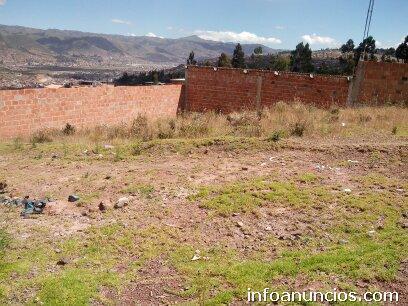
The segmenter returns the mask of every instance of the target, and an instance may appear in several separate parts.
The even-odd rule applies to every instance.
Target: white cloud
[[[316,44],[329,47],[335,47],[339,46],[339,43],[333,38],[329,37],[319,36],[315,34],[311,34],[313,35],[303,35],[302,38],[304,41],[312,45]]]
[[[5,5],[7,0],[0,0],[0,6]]]
[[[167,26],[166,29],[170,31],[174,29],[173,28],[172,26]]]
[[[276,28],[275,29],[279,30],[283,30],[286,28],[284,26],[278,25],[274,27]]]
[[[148,37],[159,38],[163,39],[165,37],[158,36],[155,34],[151,32],[148,33],[144,36]]]
[[[229,31],[206,31],[198,30],[194,32],[198,36],[203,39],[216,41],[227,42],[237,42],[246,43],[263,44],[267,45],[276,44],[281,44],[282,42],[280,39],[272,37],[264,37],[256,35],[256,34],[244,31],[240,33]]]
[[[111,19],[111,22],[119,24],[131,25],[132,23],[129,21],[118,19]]]

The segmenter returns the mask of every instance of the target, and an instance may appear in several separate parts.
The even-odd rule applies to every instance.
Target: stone
[[[115,205],[114,208],[119,209],[117,208],[122,208],[128,205],[129,203],[129,198],[125,197],[123,197],[119,199]]]
[[[240,221],[239,221],[236,223],[239,228],[243,228],[244,227],[244,223]]]
[[[339,239],[339,244],[343,245],[348,243],[348,240],[342,239],[340,241]]]
[[[250,169],[247,167],[242,167],[243,172],[244,171],[248,171]]]
[[[69,195],[68,200],[68,201],[72,203],[75,202],[79,201],[80,199],[80,197],[76,195]]]
[[[98,206],[99,210],[99,211],[104,212],[112,208],[111,205],[111,203],[106,201],[101,201],[103,202],[100,202]]]
[[[61,259],[57,262],[57,265],[62,266],[64,266],[68,264],[68,260],[67,260],[63,258]]]
[[[7,188],[7,183],[4,181],[0,181],[0,193],[4,193],[6,188]]]

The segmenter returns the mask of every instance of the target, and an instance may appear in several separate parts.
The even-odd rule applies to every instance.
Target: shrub
[[[275,142],[277,142],[281,140],[284,136],[284,132],[282,131],[274,131],[270,137],[269,136],[268,141]]]
[[[30,141],[34,146],[39,143],[53,142],[48,132],[44,130],[40,130],[36,132],[35,132],[31,138]]]
[[[291,131],[291,135],[299,137],[301,137],[303,136],[306,129],[306,124],[301,122],[297,122],[293,127]]]
[[[76,128],[72,125],[68,123],[67,123],[63,129],[62,128],[62,133],[65,135],[69,136],[70,135],[74,135],[76,131]]]
[[[366,123],[372,120],[372,117],[369,115],[363,114],[359,114],[359,119],[358,119],[360,123]]]
[[[147,140],[151,139],[151,133],[149,129],[148,120],[145,116],[139,115],[132,121],[131,127],[130,130],[131,137],[132,136],[139,138],[143,140]]]
[[[14,138],[13,141],[13,148],[16,150],[21,150],[23,146],[22,141],[22,139],[18,137],[16,138]]]

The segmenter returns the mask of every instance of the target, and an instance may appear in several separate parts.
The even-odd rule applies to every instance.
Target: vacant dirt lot
[[[39,144],[7,143],[0,145],[1,180],[7,183],[5,195],[14,197],[51,198],[43,214],[20,217],[22,207],[0,205],[0,301],[7,304],[43,303],[48,305],[117,304],[153,305],[178,303],[215,305],[224,303],[245,304],[247,289],[261,290],[266,287],[279,291],[332,290],[357,291],[399,291],[402,305],[407,305],[408,267],[407,136],[393,135],[390,131],[381,136],[328,138],[296,137],[272,140],[268,138],[234,137],[149,141],[136,148],[129,142],[118,142],[94,145],[70,140]],[[129,204],[121,208],[113,207],[121,197],[128,197]],[[74,203],[68,202],[68,195],[77,194],[81,199]]]

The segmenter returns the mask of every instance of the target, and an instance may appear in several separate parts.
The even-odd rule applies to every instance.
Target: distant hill
[[[175,65],[184,63],[192,49],[198,59],[213,58],[217,57],[223,52],[232,54],[235,44],[204,40],[196,36],[192,36],[176,39],[167,39],[143,36],[139,37],[129,36],[100,34],[54,29],[45,30],[16,26],[10,26],[0,25],[0,63],[5,65],[44,66],[104,68],[132,67],[156,65]],[[256,46],[261,46],[256,44],[243,44],[243,48],[246,54],[251,54]],[[264,53],[274,53],[278,51],[262,45]]]

